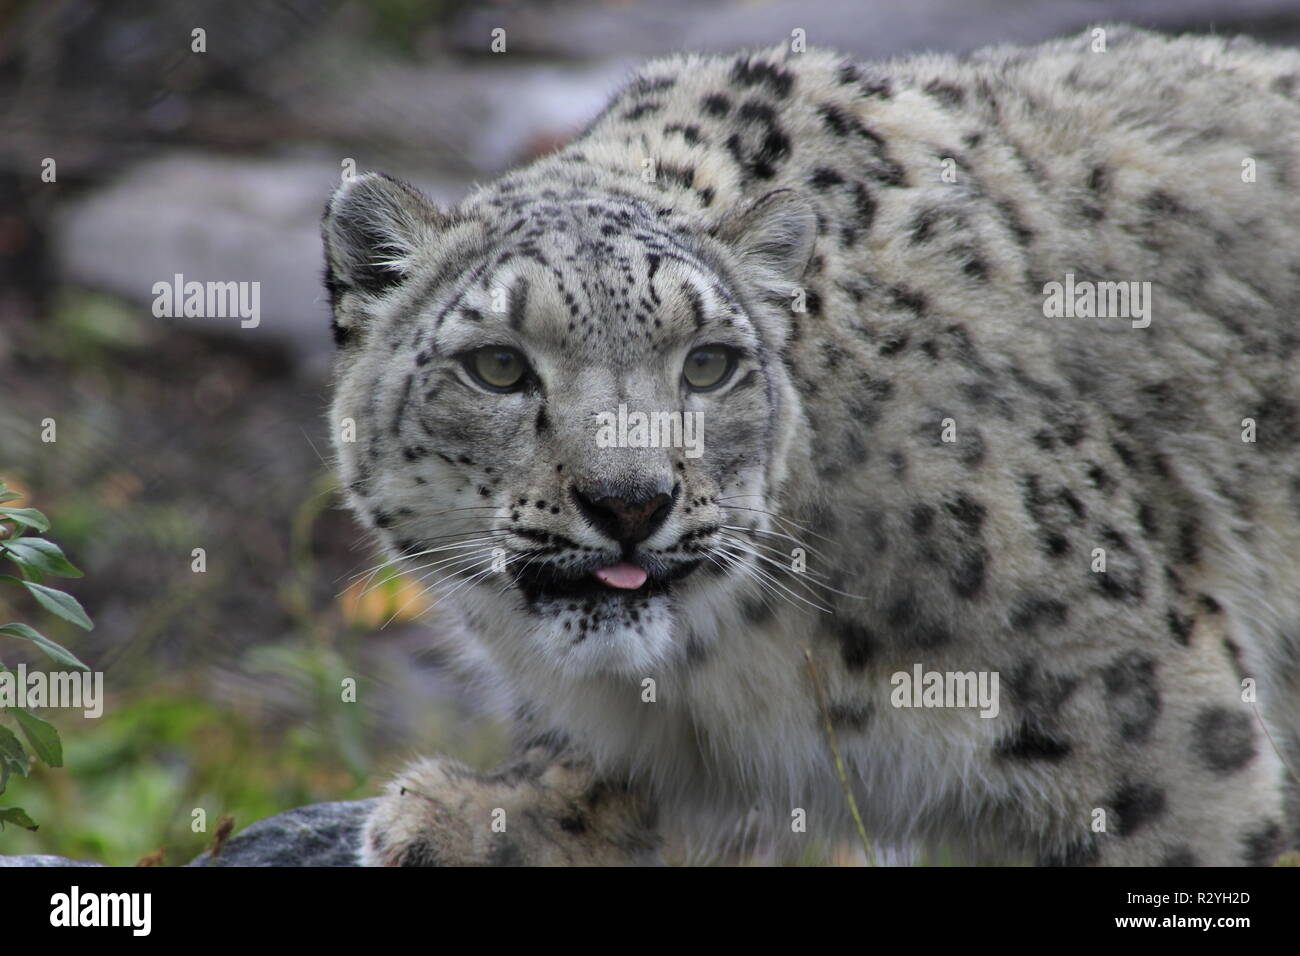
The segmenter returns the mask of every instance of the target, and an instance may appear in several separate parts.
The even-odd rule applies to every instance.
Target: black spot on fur
[[[1167,803],[1165,790],[1145,784],[1125,784],[1112,798],[1110,803],[1118,819],[1115,825],[1115,832],[1122,837],[1130,836],[1142,828],[1160,817],[1165,811]]]
[[[1113,556],[1108,556],[1107,571],[1090,574],[1095,589],[1108,599],[1128,603],[1140,603],[1145,591],[1144,585],[1140,575],[1140,569],[1116,566],[1113,562]]]
[[[957,498],[953,501],[945,503],[945,508],[957,521],[965,534],[972,537],[976,537],[980,534],[986,514],[986,508],[981,503],[969,497],[966,492],[958,493]]]
[[[1140,502],[1138,505],[1138,521],[1144,533],[1150,536],[1154,536],[1157,532],[1157,527],[1154,509],[1149,502]]]
[[[879,349],[879,355],[886,357],[892,357],[900,353],[907,345],[909,338],[909,334],[905,332],[901,333],[897,333],[891,332],[882,337],[882,343]]]
[[[771,601],[755,596],[746,599],[742,604],[741,609],[746,621],[757,627],[767,624],[775,616],[775,611]]]
[[[1248,829],[1240,839],[1245,863],[1251,866],[1270,866],[1286,849],[1284,836],[1280,824],[1275,821],[1265,821]]]
[[[933,650],[951,642],[953,636],[946,628],[930,619],[923,604],[914,592],[909,591],[893,601],[886,610],[885,619],[895,640],[900,646],[919,651]]]
[[[1142,205],[1153,214],[1160,217],[1170,217],[1182,214],[1186,210],[1179,200],[1171,194],[1163,190],[1155,190],[1146,196],[1142,201]]]
[[[838,730],[844,730],[852,732],[860,732],[866,729],[870,718],[870,704],[839,702],[832,702],[827,705],[827,713],[833,727]]]
[[[852,187],[853,201],[857,229],[869,229],[874,221],[876,206],[875,200],[865,186],[859,182],[855,182]]]
[[[1017,666],[1003,674],[1002,682],[1011,703],[1025,714],[1030,723],[1036,722],[1045,726],[1058,719],[1062,709],[1079,685],[1079,679],[1046,672],[1030,662]]]
[[[1090,483],[1098,490],[1104,493],[1108,493],[1113,490],[1115,483],[1108,473],[1099,465],[1094,462],[1089,465],[1086,473]]]
[[[1172,635],[1179,644],[1186,646],[1190,643],[1190,638],[1193,622],[1191,618],[1181,614],[1175,608],[1170,608],[1167,612],[1167,621]]]
[[[958,457],[962,464],[969,468],[975,468],[982,464],[986,455],[986,447],[982,434],[979,429],[973,426],[966,426],[958,442],[960,449]]]
[[[1140,744],[1147,739],[1162,707],[1154,660],[1136,651],[1130,651],[1122,655],[1101,671],[1101,675],[1108,698],[1107,702],[1111,720],[1117,724],[1120,735],[1126,740]]]
[[[927,84],[924,89],[926,93],[932,96],[944,106],[950,108],[959,108],[965,103],[965,91],[954,85],[945,83],[937,79]]]
[[[1185,845],[1180,845],[1167,850],[1160,863],[1161,867],[1176,867],[1183,868],[1200,866],[1199,860],[1191,848]]]
[[[559,819],[559,825],[562,831],[572,834],[579,835],[588,831],[587,823],[584,817],[581,813],[576,813],[572,815],[563,817]]]
[[[726,116],[729,112],[731,108],[731,102],[728,97],[720,93],[705,95],[701,102],[702,107],[707,114],[720,118]]]
[[[1011,617],[1011,627],[1018,632],[1036,632],[1041,627],[1059,627],[1065,624],[1069,610],[1068,605],[1058,600],[1036,596],[1030,596],[1019,601],[1013,609]]]
[[[1255,743],[1250,715],[1242,709],[1231,709],[1222,705],[1212,705],[1204,708],[1193,721],[1191,737],[1193,752],[1208,769],[1220,776],[1225,776],[1239,770],[1249,763],[1255,755]]]
[[[1130,469],[1136,469],[1136,458],[1130,448],[1125,444],[1118,440],[1112,441],[1112,448],[1125,466]]]
[[[784,98],[788,96],[794,84],[794,75],[773,64],[749,58],[742,57],[735,60],[730,79],[741,87],[748,87],[763,84],[779,98]]]
[[[1042,729],[1023,723],[1013,736],[999,743],[995,752],[1003,758],[1019,760],[1055,762],[1062,760],[1070,753],[1071,747],[1068,742],[1045,733]]]
[[[1185,564],[1195,564],[1201,560],[1201,524],[1196,518],[1184,518],[1178,525],[1178,559]]]
[[[1018,245],[1028,247],[1034,239],[1034,232],[1025,225],[1018,209],[1008,200],[1003,200],[996,203],[996,207],[1004,224],[1011,233]]]
[[[623,113],[622,118],[627,121],[634,121],[639,119],[644,116],[657,112],[662,109],[662,104],[657,102],[641,102]]]
[[[924,209],[913,218],[910,228],[909,242],[913,245],[923,244],[931,238],[933,229],[941,215],[937,209]]]
[[[841,184],[845,181],[839,173],[832,169],[823,167],[815,169],[809,179],[809,183],[813,188],[823,191],[832,186]]]
[[[841,656],[846,668],[852,671],[859,671],[865,667],[872,655],[876,640],[875,635],[866,627],[856,622],[838,617],[835,622],[835,633],[840,645]]]
[[[892,302],[919,315],[925,311],[927,306],[926,296],[919,291],[900,286],[894,286],[889,289],[889,295]]]
[[[517,330],[521,329],[526,316],[529,287],[528,281],[521,276],[517,280],[512,289],[509,298],[508,322],[511,328]]]
[[[1231,637],[1224,637],[1222,644],[1233,667],[1235,673],[1239,679],[1244,679],[1246,675],[1244,667],[1242,653],[1238,644]]]
[[[517,843],[506,834],[502,833],[492,833],[490,840],[490,844],[487,855],[488,865],[504,867],[523,866],[526,862],[523,852]]]
[[[400,434],[402,424],[406,417],[407,406],[414,379],[414,373],[408,373],[404,380],[402,391],[394,409],[393,419],[390,424],[390,433],[395,436]]]
[[[687,189],[693,188],[694,183],[695,171],[694,167],[679,167],[665,163],[659,166],[658,171],[660,178],[665,181],[676,184]]]
[[[680,133],[687,143],[692,145],[696,145],[702,142],[702,136],[698,127],[693,125],[673,124],[669,124],[664,127],[664,134]]]
[[[748,176],[759,179],[772,179],[776,173],[776,167],[791,154],[791,141],[777,123],[775,112],[770,105],[749,99],[737,110],[737,118],[743,122],[745,131],[732,134],[726,141],[725,145],[737,163]]]
[[[653,77],[639,76],[628,87],[626,92],[631,95],[636,96],[665,91],[674,87],[676,82],[676,77],[670,76]]]
[[[949,573],[949,581],[955,593],[960,597],[967,599],[973,598],[981,592],[984,586],[989,556],[985,548],[979,547],[968,554],[959,557]]]
[[[406,845],[396,860],[399,867],[433,867],[439,865],[439,861],[431,843],[422,839],[416,839]]]
[[[851,120],[843,111],[832,105],[824,104],[817,107],[817,112],[822,118],[824,124],[830,132],[838,136],[846,136],[851,127]]]
[[[913,507],[910,516],[910,525],[914,533],[918,535],[924,535],[930,532],[933,526],[936,512],[932,506],[925,504],[919,504]]]
[[[1100,846],[1095,835],[1089,834],[1059,851],[1048,854],[1040,862],[1040,866],[1057,867],[1069,867],[1090,866],[1096,864],[1100,860],[1101,854]]]

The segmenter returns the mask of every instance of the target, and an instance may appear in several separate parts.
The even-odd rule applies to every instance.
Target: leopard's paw
[[[533,753],[500,771],[483,775],[449,759],[423,759],[406,766],[389,785],[365,824],[361,854],[363,864],[392,866],[517,865],[630,865],[658,863],[658,843],[649,804],[636,792],[601,781],[585,763],[552,758],[549,754]]]

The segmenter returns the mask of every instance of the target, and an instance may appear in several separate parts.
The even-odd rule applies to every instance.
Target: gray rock
[[[302,68],[318,74],[318,82],[299,86],[283,97],[283,108],[300,124],[312,123],[329,131],[334,141],[362,145],[339,150],[339,157],[354,156],[360,169],[379,169],[414,180],[422,168],[464,180],[491,178],[578,133],[605,105],[609,97],[641,64],[639,58],[611,57],[588,63],[535,62],[505,56],[462,62],[443,59],[414,64],[374,58],[344,66],[307,64]]]
[[[134,303],[148,320],[284,346],[313,372],[325,369],[333,352],[327,303],[321,277],[323,259],[318,225],[326,200],[341,179],[341,159],[246,159],[176,151],[139,164],[114,181],[64,205],[55,218],[53,242],[64,281],[109,292]],[[177,273],[187,282],[259,282],[260,314],[258,325],[245,328],[238,317],[154,317],[154,283],[173,283]],[[460,199],[461,187],[446,189],[435,183],[429,190],[436,200]]]
[[[190,866],[336,867],[358,866],[357,856],[364,819],[375,800],[315,804],[295,809],[258,821],[228,841],[219,857],[214,860],[205,852],[191,862]]]
[[[731,0],[706,4],[695,0],[658,0],[653,4],[596,4],[584,1],[549,4],[471,5],[450,26],[445,39],[452,48],[468,53],[484,53],[495,28],[505,29],[509,50],[530,55],[596,60],[614,55],[647,57],[685,50],[716,54],[789,42],[793,28],[804,29],[808,45],[834,48],[866,59],[927,50],[962,53],[991,44],[1036,42],[1079,31],[1092,24],[1126,22],[1161,30],[1207,32],[1212,24],[1221,33],[1248,31],[1280,43],[1293,38],[1300,21],[1294,0],[1074,0],[1043,3],[1038,0],[863,0],[847,4],[842,0]]]
[[[219,857],[214,860],[205,851],[188,866],[340,867],[356,866],[363,821],[375,801],[371,800],[314,804],[292,810],[258,821],[228,841]],[[0,856],[0,867],[98,867],[102,864],[48,855]]]
[[[28,855],[8,856],[0,855],[0,867],[102,867],[103,864],[84,861],[79,861],[52,855]]]

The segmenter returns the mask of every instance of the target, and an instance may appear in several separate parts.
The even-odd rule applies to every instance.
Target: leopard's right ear
[[[409,278],[420,252],[451,224],[451,218],[440,211],[415,187],[382,174],[366,173],[343,182],[328,202],[321,225],[325,256],[325,283],[331,302],[335,342],[342,345],[349,339],[368,298],[377,298]]]

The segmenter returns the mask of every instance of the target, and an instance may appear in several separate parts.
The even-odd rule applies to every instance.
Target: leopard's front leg
[[[538,865],[642,865],[659,863],[659,839],[654,829],[653,806],[641,792],[600,778],[586,761],[537,747],[500,770],[484,775],[448,759],[424,758],[405,767],[389,785],[365,824],[361,852],[364,866]]]

